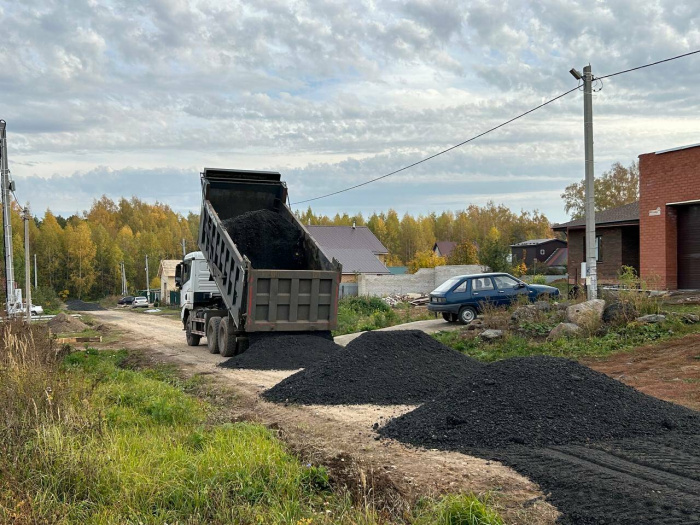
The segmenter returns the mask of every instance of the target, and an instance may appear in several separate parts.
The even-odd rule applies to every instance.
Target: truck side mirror
[[[176,266],[175,275],[175,284],[177,289],[181,289],[182,285],[182,263],[180,263]]]

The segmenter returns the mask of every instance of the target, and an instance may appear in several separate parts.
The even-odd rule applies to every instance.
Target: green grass
[[[57,334],[57,338],[78,337],[97,337],[101,335],[100,331],[90,328],[85,329],[79,332],[66,332]]]
[[[278,524],[305,525],[405,523],[404,518],[391,520],[369,505],[355,506],[347,494],[331,486],[327,470],[321,465],[306,464],[290,453],[272,431],[260,425],[245,423],[214,424],[216,408],[193,395],[202,379],[180,379],[174,366],[161,366],[145,370],[126,369],[128,354],[124,351],[87,351],[68,354],[59,366],[46,365],[46,372],[36,376],[36,365],[25,370],[35,378],[28,383],[40,403],[36,418],[23,419],[26,423],[17,435],[0,431],[0,523],[121,524]],[[502,523],[481,501],[471,496],[456,496],[421,504],[407,522],[448,524],[459,523],[498,525]],[[21,369],[15,369],[12,376],[0,365],[0,395],[11,378],[17,385]],[[10,404],[2,409],[12,411]]]
[[[545,341],[544,337],[552,326],[545,323],[523,323],[522,328],[528,329],[528,335],[508,333],[503,339],[492,342],[483,341],[479,337],[471,338],[468,332],[457,331],[436,333],[434,337],[444,344],[477,359],[488,362],[513,357],[536,355],[546,355],[571,358],[600,357],[652,343],[664,341],[674,337],[700,332],[700,324],[685,324],[678,319],[668,318],[663,323],[653,324],[643,324],[632,322],[619,326],[609,328],[605,334],[588,336],[563,338],[554,342]],[[698,310],[696,305],[694,312]]]
[[[406,303],[401,303],[393,308],[386,304],[380,297],[347,297],[339,300],[338,311],[338,328],[332,332],[334,336],[363,331],[369,331],[392,326],[408,322],[432,318],[427,310],[417,309]]]

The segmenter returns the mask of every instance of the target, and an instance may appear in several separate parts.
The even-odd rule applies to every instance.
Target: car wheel
[[[218,338],[219,326],[221,322],[221,317],[212,317],[209,321],[207,328],[207,343],[208,349],[211,354],[219,354]]]
[[[466,306],[461,309],[459,313],[458,319],[461,324],[468,324],[476,319],[476,311],[473,307]]]

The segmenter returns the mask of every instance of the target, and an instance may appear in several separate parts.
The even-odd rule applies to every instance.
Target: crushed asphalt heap
[[[314,269],[308,267],[308,258],[303,245],[303,233],[277,213],[267,210],[259,210],[245,213],[237,217],[223,221],[223,225],[238,248],[240,253],[248,258],[255,269],[272,269],[301,270]]]
[[[47,324],[53,334],[68,333],[77,333],[87,329],[89,326],[78,319],[64,313],[60,313],[51,319]]]
[[[483,365],[443,345],[421,331],[402,331],[376,331],[363,334],[329,358],[305,369],[287,378],[262,394],[265,399],[276,402],[331,405],[346,404],[416,404],[428,401],[451,387],[466,375]]]
[[[647,395],[586,367],[565,359],[540,356],[510,359],[476,368],[439,397],[392,421],[379,430],[380,435],[425,448],[457,451],[503,462],[540,485],[551,503],[563,513],[557,523],[569,525],[623,524],[627,525],[700,523],[700,413]]]
[[[87,302],[77,299],[71,299],[66,301],[66,305],[68,310],[75,311],[101,311],[106,309],[100,305],[96,303]]]
[[[250,345],[247,351],[231,358],[219,365],[220,367],[234,369],[273,370],[296,370],[314,365],[316,363],[336,354],[342,347],[334,343],[330,334],[264,334],[250,334]]]
[[[597,440],[661,434],[673,430],[700,432],[700,413],[649,396],[576,362],[561,358],[537,356],[507,359],[477,368],[436,399],[391,422],[381,431],[383,435],[430,448],[494,448],[517,444],[536,446],[559,445]]]

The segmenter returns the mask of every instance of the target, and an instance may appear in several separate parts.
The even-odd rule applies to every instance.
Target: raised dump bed
[[[202,207],[198,243],[211,275],[220,293],[192,294],[192,308],[185,323],[189,344],[198,344],[198,337],[207,336],[210,351],[229,356],[242,352],[247,346],[246,333],[264,331],[292,332],[333,330],[337,325],[337,307],[341,268],[338,262],[327,258],[313,239],[287,206],[287,189],[279,173],[220,169],[205,169],[202,175]]]

